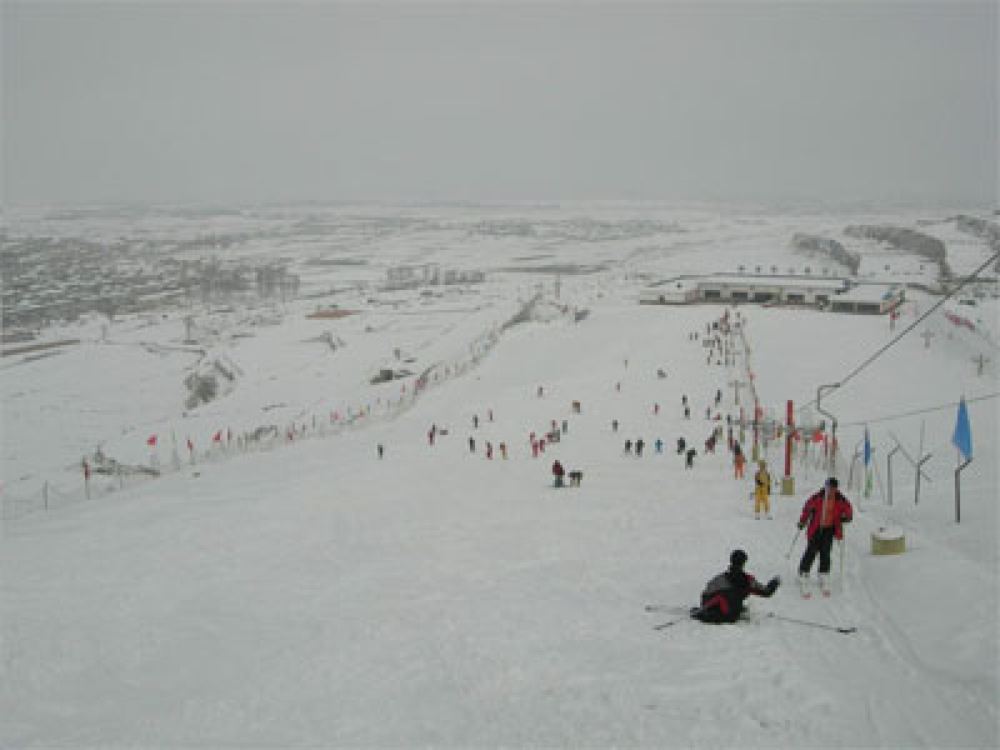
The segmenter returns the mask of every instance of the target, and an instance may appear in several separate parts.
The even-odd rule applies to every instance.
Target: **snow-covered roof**
[[[870,302],[879,303],[898,295],[902,292],[902,287],[898,285],[882,284],[860,284],[849,289],[838,295],[837,299],[841,301],[864,302]]]
[[[680,288],[679,284],[684,284],[684,288],[698,288],[713,284],[730,286],[735,285],[780,287],[823,288],[832,291],[843,289],[846,282],[843,278],[794,275],[772,275],[719,273],[702,276],[687,276],[668,279],[650,284],[650,289],[665,286],[672,288]]]

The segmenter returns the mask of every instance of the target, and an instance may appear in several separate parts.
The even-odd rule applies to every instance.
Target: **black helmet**
[[[826,480],[826,486],[832,489],[838,489],[838,481],[835,477],[831,477]]]
[[[731,553],[730,560],[731,567],[738,569],[742,569],[748,558],[746,552],[741,549],[737,549]]]

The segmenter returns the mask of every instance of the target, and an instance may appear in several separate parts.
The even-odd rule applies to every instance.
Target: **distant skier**
[[[470,436],[468,440],[469,447],[470,453],[475,453],[476,447],[476,445],[474,437]]]
[[[733,448],[734,479],[742,479],[744,476],[744,472],[746,460],[738,441],[733,441]]]
[[[507,451],[507,447],[505,442],[500,442],[499,449],[501,456],[503,460],[507,460],[508,456]]]
[[[679,437],[677,443],[676,454],[680,455],[684,454],[686,447],[686,441],[684,437]]]
[[[612,429],[613,432],[617,432],[618,430],[619,423],[617,419],[613,419],[611,423]]]
[[[554,462],[551,470],[554,477],[554,486],[558,488],[563,487],[563,479],[565,475],[565,469],[557,458]]]
[[[775,576],[763,587],[753,576],[743,570],[748,558],[744,550],[738,549],[732,552],[728,569],[710,580],[701,595],[701,606],[691,609],[691,617],[707,623],[729,623],[736,622],[742,613],[744,600],[751,595],[770,597],[774,594],[780,585],[780,576]]]
[[[635,453],[636,457],[641,457],[643,449],[645,444],[643,438],[638,438],[635,443]]]
[[[377,454],[379,459],[382,459],[384,454],[384,447],[382,443],[378,443],[377,446]]]
[[[479,420],[478,415],[473,415],[473,416],[472,420],[474,429],[477,429],[479,424]]]
[[[627,454],[631,454],[632,450],[632,443],[631,439],[626,439],[624,446],[624,452]]]
[[[755,489],[754,493],[755,503],[755,517],[759,520],[762,509],[766,514],[768,519],[772,518],[770,510],[769,500],[771,484],[771,480],[765,461],[761,460],[758,465],[758,469],[755,475]]]
[[[655,452],[658,454],[662,454],[663,450],[663,442],[661,438],[657,438],[654,444]]]
[[[493,447],[491,442],[487,441],[485,445],[486,451],[486,458],[491,461],[493,457]]]
[[[686,453],[686,458],[685,469],[692,469],[694,465],[694,459],[696,455],[696,450],[693,448],[689,448]]]
[[[853,515],[853,510],[851,504],[844,495],[839,492],[837,479],[831,476],[822,488],[809,497],[804,504],[798,525],[800,529],[808,527],[807,532],[808,544],[799,565],[800,585],[804,587],[808,580],[812,564],[818,552],[820,558],[819,569],[819,582],[824,594],[829,594],[828,579],[830,567],[830,553],[834,539],[843,540],[842,524],[851,522]]]
[[[705,442],[704,448],[706,453],[714,453],[716,438],[714,431]]]

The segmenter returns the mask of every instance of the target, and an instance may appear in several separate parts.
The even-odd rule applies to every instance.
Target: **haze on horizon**
[[[988,0],[971,2],[515,3],[110,3],[5,1],[2,6],[3,76],[3,199],[7,205],[46,203],[222,203],[375,200],[388,201],[669,200],[811,204],[922,204],[997,207],[998,8]]]

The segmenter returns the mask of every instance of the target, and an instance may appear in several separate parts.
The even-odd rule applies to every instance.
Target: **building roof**
[[[894,296],[900,292],[902,288],[898,285],[886,284],[860,284],[838,295],[837,299],[840,301],[859,302],[866,302],[879,303]]]
[[[743,285],[755,287],[764,286],[790,288],[823,288],[834,292],[843,289],[847,281],[838,277],[824,277],[797,275],[777,275],[719,273],[700,276],[682,276],[655,282],[649,285],[649,289],[664,287],[672,289],[693,289],[712,284],[733,285]]]

